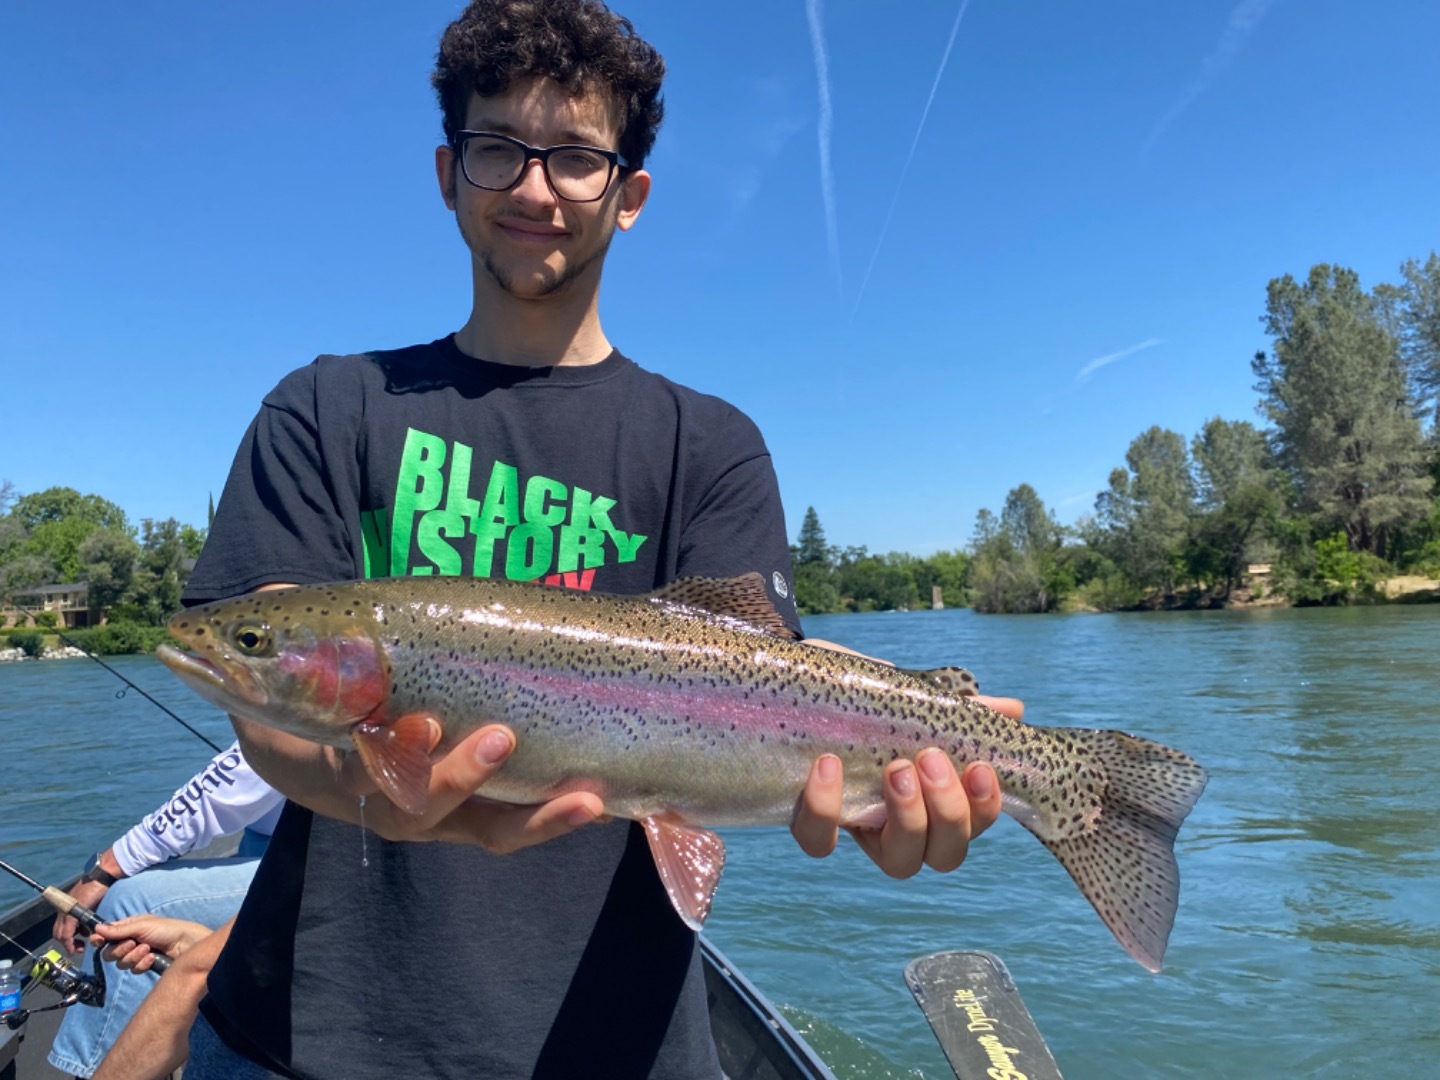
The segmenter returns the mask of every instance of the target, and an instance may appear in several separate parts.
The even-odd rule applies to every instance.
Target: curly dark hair
[[[664,113],[660,92],[665,62],[655,49],[636,34],[630,21],[611,12],[600,0],[473,0],[442,36],[431,81],[439,98],[446,140],[453,143],[456,131],[463,129],[471,91],[486,97],[503,93],[516,81],[535,76],[547,77],[576,94],[596,91],[609,97],[621,122],[617,149],[634,168],[641,168],[652,147]]]

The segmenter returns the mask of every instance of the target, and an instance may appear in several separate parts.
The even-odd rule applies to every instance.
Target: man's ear
[[[623,231],[630,229],[638,218],[649,196],[651,185],[651,175],[643,170],[638,170],[625,176],[620,187],[620,205],[617,217],[617,227]]]
[[[446,206],[453,212],[456,208],[456,161],[455,154],[449,146],[441,145],[435,149],[435,166],[441,194]]]

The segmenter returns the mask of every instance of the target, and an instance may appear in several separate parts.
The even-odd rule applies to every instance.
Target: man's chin
[[[520,299],[539,299],[553,294],[563,288],[572,277],[564,267],[557,269],[547,266],[522,268],[502,265],[489,257],[484,262],[485,269],[502,290]]]

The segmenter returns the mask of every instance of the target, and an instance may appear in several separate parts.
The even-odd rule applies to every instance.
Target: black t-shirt
[[[287,377],[267,398],[240,446],[204,550],[186,591],[187,604],[234,595],[270,582],[314,583],[363,577],[446,574],[507,577],[619,593],[643,593],[681,576],[762,572],[781,615],[798,631],[783,514],[770,458],[756,427],[734,407],[643,370],[617,352],[591,367],[519,368],[470,359],[448,337],[432,344],[350,357],[324,357]],[[696,940],[671,909],[640,829],[628,821],[590,827],[506,857],[444,843],[392,843],[289,803],[210,980],[204,1013],[233,1047],[307,1077],[340,1080],[398,1077],[718,1077]]]

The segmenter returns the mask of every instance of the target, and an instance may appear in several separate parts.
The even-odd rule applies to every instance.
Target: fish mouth
[[[181,681],[205,698],[224,708],[239,712],[247,712],[264,708],[268,703],[268,695],[262,685],[243,667],[227,668],[201,655],[186,652],[163,643],[156,650],[156,658],[166,665]]]

